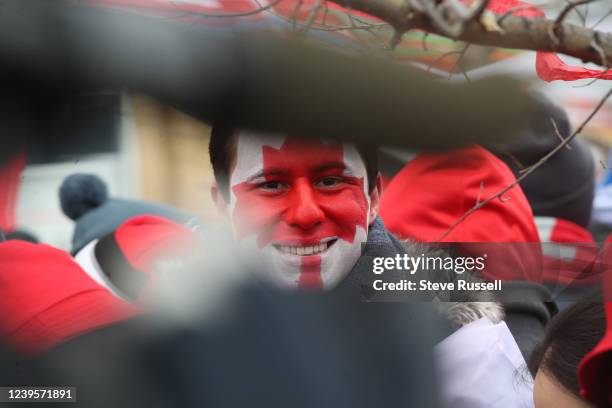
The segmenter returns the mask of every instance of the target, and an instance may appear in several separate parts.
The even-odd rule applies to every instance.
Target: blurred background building
[[[27,154],[27,164],[21,175],[14,215],[15,226],[34,233],[41,241],[69,250],[74,223],[61,212],[57,190],[65,177],[74,173],[92,173],[101,177],[107,184],[111,196],[155,201],[169,204],[185,210],[206,220],[214,218],[216,213],[209,192],[213,178],[208,156],[209,127],[202,123],[144,96],[122,93],[108,93],[83,96],[70,103],[53,131],[59,133],[51,146],[37,146]]]

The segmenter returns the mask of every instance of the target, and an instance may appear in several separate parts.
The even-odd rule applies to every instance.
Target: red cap
[[[188,227],[158,216],[146,215],[131,218],[122,224],[114,233],[116,242],[132,267],[147,274],[151,274],[155,260],[166,257],[177,257],[192,253],[196,250],[198,242],[197,237]]]
[[[510,248],[515,249],[513,257],[521,266],[494,271],[487,267],[489,277],[503,279],[525,279],[538,280],[541,266],[541,252],[538,232],[534,222],[531,208],[520,186],[516,185],[502,196],[491,201],[465,219],[444,237],[450,227],[474,206],[499,192],[514,182],[516,178],[506,164],[479,145],[461,149],[438,154],[421,154],[411,161],[391,180],[381,199],[380,213],[387,227],[400,238],[428,242],[536,243],[532,244],[501,247],[488,246],[489,250],[497,252],[495,256],[489,254],[489,262],[495,257],[502,264],[500,256]]]
[[[68,253],[43,244],[34,244],[22,241],[7,241],[0,244],[0,336],[20,351],[30,354],[41,352],[79,334],[132,317],[138,313],[137,309],[128,303],[116,297],[93,281],[79,266]]]

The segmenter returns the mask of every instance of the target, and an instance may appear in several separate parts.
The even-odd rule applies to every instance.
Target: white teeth
[[[282,245],[277,247],[280,251],[286,254],[297,255],[301,256],[308,255],[318,254],[324,251],[328,248],[328,243],[321,243],[321,244],[310,246],[286,246]]]

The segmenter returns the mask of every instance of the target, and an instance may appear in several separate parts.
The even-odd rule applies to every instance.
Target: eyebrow
[[[264,178],[268,176],[281,176],[286,175],[289,173],[286,169],[274,167],[260,170],[255,173],[247,178],[248,181],[254,180],[260,178]],[[328,162],[316,167],[313,171],[315,173],[321,173],[333,169],[337,169],[345,171],[347,170],[346,165],[342,162],[334,161],[332,162]]]
[[[252,180],[268,176],[281,175],[285,175],[289,172],[280,168],[266,168],[268,169],[263,169],[248,177],[247,180]]]
[[[335,169],[344,170],[346,169],[346,165],[342,162],[330,162],[322,164],[314,169],[314,172],[319,173],[324,172],[328,170]]]

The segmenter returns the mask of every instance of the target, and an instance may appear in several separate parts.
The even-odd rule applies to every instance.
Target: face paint
[[[352,145],[330,144],[319,142],[307,142],[287,137],[243,133],[238,137],[234,168],[230,177],[230,215],[235,235],[243,256],[259,271],[279,286],[318,289],[334,287],[348,274],[360,255],[361,245],[367,238],[369,203],[366,168],[357,150]]]

